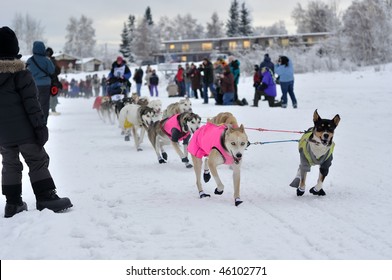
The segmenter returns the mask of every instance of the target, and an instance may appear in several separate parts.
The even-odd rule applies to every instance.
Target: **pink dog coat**
[[[212,149],[217,149],[222,156],[225,164],[230,165],[234,163],[234,159],[225,149],[222,145],[221,141],[221,137],[227,128],[226,125],[216,125],[211,123],[207,123],[196,130],[192,137],[188,146],[188,152],[198,158],[201,158],[209,155]]]
[[[178,118],[179,114],[175,114],[167,119],[164,123],[162,127],[162,130],[168,135],[170,139],[175,140],[173,139],[172,130],[173,128],[177,129],[181,134],[179,139],[175,142],[180,141],[186,139],[190,134],[190,132],[189,131],[185,133],[182,130],[182,129],[179,124]]]

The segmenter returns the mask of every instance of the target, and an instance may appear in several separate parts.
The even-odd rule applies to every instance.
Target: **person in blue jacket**
[[[287,108],[287,93],[288,93],[290,97],[292,102],[293,108],[297,108],[297,101],[296,97],[294,93],[294,73],[293,64],[291,60],[287,57],[285,56],[280,56],[278,60],[278,64],[275,65],[275,72],[279,77],[280,84],[282,95],[282,108]]]
[[[51,77],[55,72],[55,67],[51,60],[46,56],[46,47],[42,41],[35,41],[33,44],[33,56],[28,59],[26,63],[27,69],[31,72],[39,93],[39,101],[41,105],[45,118],[46,123],[48,118],[50,105]]]

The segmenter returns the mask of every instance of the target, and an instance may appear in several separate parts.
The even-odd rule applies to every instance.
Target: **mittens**
[[[35,133],[37,141],[37,144],[43,147],[48,140],[49,135],[48,133],[48,129],[45,125],[44,127],[40,127],[35,129]]]

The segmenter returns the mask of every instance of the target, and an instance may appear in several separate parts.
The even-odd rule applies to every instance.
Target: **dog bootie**
[[[305,190],[299,189],[301,188],[297,188],[297,196],[302,196],[304,194]]]
[[[238,206],[244,202],[239,198],[236,198],[235,201],[235,206]]]
[[[219,191],[217,187],[214,192],[214,194],[218,195],[222,195],[224,191],[223,190],[221,191]]]
[[[200,191],[199,193],[199,197],[202,198],[209,197],[212,195],[204,193],[204,191]]]
[[[36,196],[37,200],[36,205],[37,210],[42,211],[43,209],[47,209],[51,210],[55,212],[60,212],[72,207],[73,205],[68,197],[61,198],[57,195],[55,190],[53,189],[54,190],[49,190]]]
[[[294,188],[298,188],[300,183],[300,178],[297,177],[288,185]]]
[[[321,188],[318,192],[315,188],[315,187],[312,188],[308,191],[314,195],[323,196],[327,195],[326,194],[325,191],[322,189]]]
[[[203,174],[203,178],[205,183],[206,183],[210,180],[211,176],[210,172],[209,170],[205,170]]]
[[[5,210],[4,217],[7,218],[13,217],[14,215],[23,211],[27,211],[27,205],[25,202],[21,201],[20,203],[9,203],[7,202],[5,206]]]

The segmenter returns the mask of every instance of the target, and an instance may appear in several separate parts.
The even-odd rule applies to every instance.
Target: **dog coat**
[[[301,138],[299,142],[300,162],[300,166],[301,170],[308,172],[310,171],[311,166],[318,165],[319,165],[323,168],[328,168],[331,166],[333,157],[332,154],[336,143],[332,142],[329,152],[319,158],[316,158],[312,152],[310,148],[309,139],[313,132],[312,130],[310,131],[305,133]]]
[[[190,132],[189,131],[185,133],[182,130],[179,123],[178,116],[181,114],[175,114],[167,119],[164,123],[162,127],[163,132],[167,134],[172,141],[177,142],[185,139],[189,137],[190,136]],[[173,135],[173,129],[175,129],[180,132],[179,135]]]
[[[234,163],[234,159],[233,158],[222,145],[221,137],[227,128],[227,125],[216,125],[211,123],[207,123],[196,130],[191,139],[188,147],[188,151],[197,158],[201,158],[209,155],[212,149],[216,149],[222,155],[225,164],[230,165]]]

